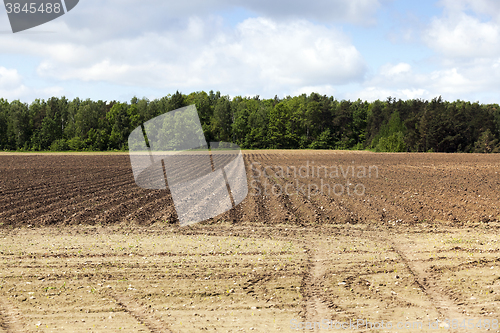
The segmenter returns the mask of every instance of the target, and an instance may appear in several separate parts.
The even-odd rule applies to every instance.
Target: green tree
[[[178,91],[176,91],[176,93],[170,97],[168,105],[168,109],[165,111],[171,111],[187,106],[184,96]]]
[[[0,98],[0,150],[7,150],[12,149],[10,146],[9,138],[8,125],[8,116],[10,108],[8,101],[3,99],[4,98]]]
[[[377,152],[402,152],[406,151],[406,145],[404,141],[404,137],[402,131],[397,132],[393,133],[387,137],[380,138],[377,144],[376,149]]]
[[[270,148],[279,149],[287,148],[286,134],[286,119],[289,114],[289,110],[285,102],[280,102],[271,108],[269,115],[269,122],[267,135],[268,135],[267,141],[270,143]]]
[[[224,96],[219,99],[215,107],[213,116],[212,121],[212,131],[217,141],[223,141],[228,142],[232,140],[232,136],[231,129],[233,121],[233,116],[231,108],[231,104],[228,97]]]
[[[500,147],[499,140],[495,138],[490,129],[485,130],[480,136],[478,140],[475,144],[475,148],[474,152],[479,153],[499,153],[500,151]]]
[[[269,147],[267,139],[268,126],[269,120],[269,114],[268,110],[272,109],[272,104],[266,104],[265,102],[257,101],[248,104],[251,111],[248,118],[248,124],[249,132],[246,133],[244,147],[254,149],[263,149]]]
[[[330,129],[327,129],[321,133],[317,139],[318,140],[313,141],[310,146],[311,149],[332,149],[333,144],[330,132]]]
[[[29,141],[31,137],[32,131],[30,124],[30,119],[28,105],[17,100],[10,103],[9,122],[8,127],[8,131],[12,138],[14,145],[14,149],[18,150],[22,149],[27,151],[29,148]]]
[[[109,136],[109,149],[120,149],[122,150],[127,149],[128,144],[127,141],[131,130],[130,125],[130,115],[128,111],[130,107],[125,103],[116,103],[106,115],[106,119],[108,120],[112,127],[111,132]]]

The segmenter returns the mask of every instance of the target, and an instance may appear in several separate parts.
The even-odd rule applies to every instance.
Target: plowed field
[[[431,332],[441,329],[451,332],[480,331],[499,332],[500,308],[500,158],[495,155],[456,154],[378,154],[363,152],[299,151],[252,151],[244,153],[249,189],[248,197],[234,209],[207,221],[185,228],[179,227],[173,201],[168,190],[144,190],[135,185],[128,155],[0,154],[0,332],[273,332],[278,331]]]

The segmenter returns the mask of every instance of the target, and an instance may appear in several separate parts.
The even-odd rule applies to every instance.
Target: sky
[[[315,92],[342,100],[386,100],[389,96],[404,100],[416,98],[429,100],[439,96],[448,101],[462,100],[500,103],[500,0],[320,0],[310,1],[288,0],[187,0],[181,1],[159,0],[81,0],[73,10],[51,22],[16,34],[12,33],[5,7],[0,7],[0,98],[29,103],[36,99],[47,99],[51,96],[110,101],[130,101],[132,97],[155,99],[180,91],[185,94],[197,91],[217,91],[230,96],[258,96],[266,98],[293,96]]]

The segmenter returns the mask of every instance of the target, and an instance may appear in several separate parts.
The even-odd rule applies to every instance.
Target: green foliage
[[[404,141],[404,137],[403,132],[399,131],[394,133],[387,137],[381,137],[375,148],[375,151],[380,152],[402,152],[406,151],[406,146]]]
[[[225,96],[218,99],[217,103],[216,103],[212,119],[212,133],[214,134],[216,141],[223,141],[227,142],[232,140],[232,133],[231,129],[233,121],[233,115],[232,111],[231,104],[229,97]]]
[[[309,148],[314,149],[331,149],[332,147],[332,141],[330,131],[330,129],[326,129],[326,130],[322,132],[319,136],[317,140],[313,141],[310,145]]]
[[[112,107],[108,113],[106,114],[106,118],[111,126],[111,132],[109,136],[109,148],[117,150],[125,150],[127,146],[127,141],[129,133],[130,134],[129,130],[134,129],[130,127],[131,122],[138,122],[137,107],[133,105],[129,107],[129,105],[125,103],[115,103]]]
[[[267,140],[270,144],[270,148],[279,149],[287,148],[286,131],[286,120],[289,114],[289,110],[285,102],[279,102],[275,107],[270,110],[268,119],[269,119],[267,136],[268,134]]]
[[[70,150],[79,151],[80,151],[87,147],[86,146],[83,140],[79,137],[76,137],[72,138],[67,141],[67,145],[68,145]]]
[[[375,147],[376,151],[395,152],[400,152],[406,150],[404,139],[404,134],[406,131],[406,129],[400,118],[399,111],[394,111],[391,116],[388,122],[382,125],[379,132],[375,137],[372,142],[372,147]]]
[[[66,151],[70,150],[70,148],[66,140],[62,139],[60,139],[52,142],[49,149],[51,150],[49,151]]]
[[[0,150],[22,150],[27,151],[50,150],[128,150],[128,137],[133,130],[153,118],[175,109],[194,104],[197,108],[203,131],[195,141],[204,136],[207,142],[216,141],[235,142],[243,148],[252,149],[278,148],[283,149],[367,149],[389,152],[411,151],[418,152],[500,152],[500,108],[498,104],[482,104],[463,101],[447,102],[438,97],[428,101],[418,99],[403,101],[390,97],[386,100],[373,102],[341,100],[315,93],[293,97],[265,99],[258,97],[224,96],[219,92],[194,92],[186,96],[178,92],[153,101],[133,97],[129,103],[121,103],[74,99],[69,102],[65,97],[36,100],[29,105],[18,101],[9,102],[0,98]],[[195,124],[187,122],[174,116],[174,126],[163,124],[153,130],[171,144],[186,142],[185,134],[192,130]]]
[[[474,152],[479,153],[499,153],[500,151],[500,147],[499,140],[494,137],[492,133],[488,128],[486,131],[482,133],[478,140],[475,144],[475,148]]]

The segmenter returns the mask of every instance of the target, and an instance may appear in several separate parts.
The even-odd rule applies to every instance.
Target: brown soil
[[[498,237],[500,222],[500,172],[498,156],[453,154],[377,154],[361,152],[297,151],[251,151],[244,154],[248,174],[249,194],[242,204],[230,211],[205,222],[183,229],[176,225],[177,216],[169,192],[139,189],[135,184],[127,155],[33,155],[0,154],[0,332],[88,332],[194,332],[199,331],[264,332],[293,330],[293,323],[309,322],[313,331],[324,331],[315,324],[324,319],[338,323],[358,320],[412,324],[422,322],[424,326],[403,330],[410,332],[432,332],[427,323],[439,320],[440,327],[447,328],[446,319],[455,319],[448,331],[464,331],[470,320],[480,330],[498,332],[500,300],[500,246]],[[374,331],[363,326],[349,331]]]

